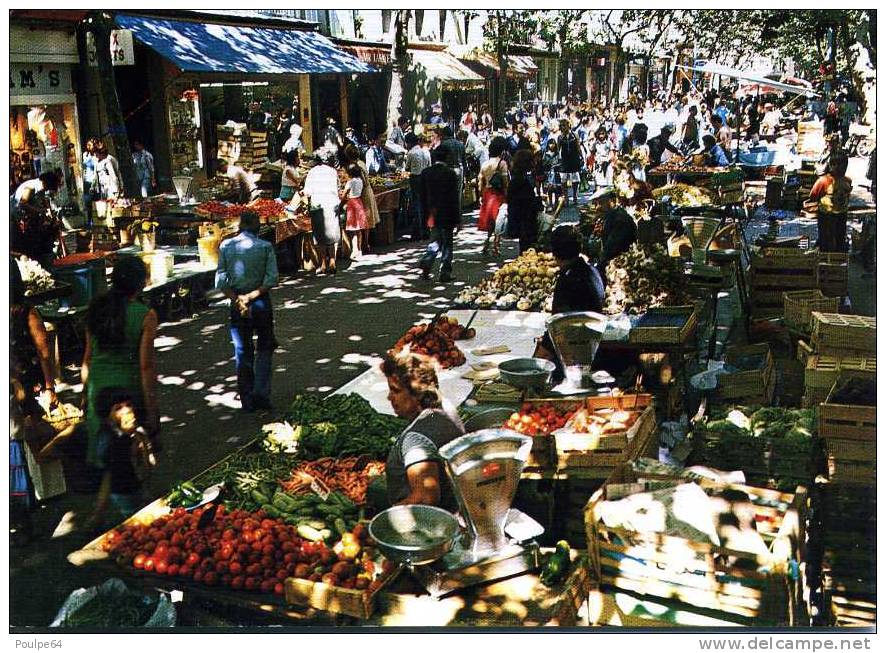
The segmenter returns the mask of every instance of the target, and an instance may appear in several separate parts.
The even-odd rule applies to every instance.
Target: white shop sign
[[[110,47],[111,60],[113,66],[117,66],[134,65],[134,48],[132,30],[111,30]],[[97,67],[97,62],[94,36],[92,32],[88,32],[86,36],[86,44],[87,58],[90,66]]]
[[[14,97],[23,96],[68,95],[72,94],[71,68],[69,64],[19,63],[10,63],[10,96]]]

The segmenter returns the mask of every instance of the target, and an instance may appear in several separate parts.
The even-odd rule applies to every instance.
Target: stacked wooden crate
[[[805,365],[804,384],[804,407],[817,407],[825,401],[832,387],[840,376],[876,379],[876,319],[871,317],[822,312],[813,310],[810,314],[811,347],[801,343],[797,355]]]
[[[721,374],[718,378],[717,398],[724,402],[763,406],[771,404],[775,387],[775,365],[769,345],[765,342],[751,345],[726,347],[724,358],[727,368],[736,368],[736,371]]]
[[[602,592],[633,604],[654,604],[645,616],[639,611],[622,617],[639,619],[621,625],[648,626],[675,625],[808,625],[802,582],[805,555],[806,491],[800,486],[793,495],[742,485],[728,485],[706,480],[649,476],[624,465],[614,471],[603,487],[592,496],[584,511],[592,579]],[[664,534],[665,517],[648,521],[659,523],[661,529],[642,531],[611,522],[612,517],[621,506],[604,503],[677,486],[694,481],[704,493],[721,503],[720,524],[742,514],[751,515],[752,529],[762,537],[766,550],[753,554],[726,543],[718,536],[715,543],[699,536],[700,531],[687,525],[700,515],[676,517]]]
[[[849,256],[845,253],[829,253],[823,252],[819,254],[818,271],[818,287],[823,295],[830,297],[844,297],[848,295],[849,264]]]
[[[221,159],[249,170],[254,170],[263,166],[267,163],[268,148],[267,139],[267,132],[249,130],[245,124],[237,124],[233,126],[225,125],[218,125],[216,129],[217,141],[217,157]]]
[[[760,249],[752,254],[749,281],[751,310],[754,318],[767,319],[782,316],[784,311],[784,292],[815,289],[818,285],[818,250],[809,251],[796,248],[770,247]]]

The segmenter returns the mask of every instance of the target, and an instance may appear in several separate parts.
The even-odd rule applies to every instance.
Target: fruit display
[[[604,313],[608,315],[617,315],[622,313],[637,314],[646,312],[649,308],[691,304],[682,261],[669,256],[667,250],[659,245],[644,245],[634,244],[628,251],[612,260],[608,265],[606,270],[608,283],[605,296]]]
[[[323,458],[367,455],[371,460],[385,460],[394,440],[406,426],[407,422],[394,416],[380,414],[372,408],[368,401],[358,395],[333,395],[324,399],[314,395],[300,395],[296,397],[286,416],[288,423],[302,425],[299,440],[298,458],[305,460]]]
[[[549,435],[554,431],[563,427],[572,415],[574,410],[556,406],[551,403],[536,404],[526,403],[521,406],[520,410],[513,413],[503,426],[528,436],[544,436]]]
[[[669,197],[672,204],[677,207],[688,207],[707,206],[715,203],[713,194],[705,188],[679,183],[668,185],[653,190],[653,196],[657,201],[666,196]]]
[[[475,308],[492,309],[545,310],[549,311],[558,268],[552,254],[529,249],[514,260],[506,263],[489,278],[483,280],[477,285],[461,291],[456,298],[456,304]]]
[[[201,203],[195,208],[195,212],[201,215],[221,217],[227,219],[237,219],[246,210],[257,212],[262,223],[277,220],[285,215],[285,204],[276,200],[262,198],[254,200],[248,204],[235,204],[213,200]]]
[[[375,477],[384,474],[386,464],[375,461],[365,461],[360,457],[348,457],[336,459],[329,458],[301,463],[294,468],[291,479],[281,483],[281,487],[289,494],[294,495],[310,491],[313,479],[320,481],[330,490],[339,491],[356,504],[365,504],[368,484]]]
[[[241,510],[226,511],[224,506],[219,506],[214,518],[201,529],[199,524],[206,508],[198,508],[190,513],[180,508],[147,524],[131,523],[109,532],[101,545],[123,567],[157,575],[176,577],[210,586],[284,595],[284,580],[291,577],[307,579],[349,589],[374,591],[380,587],[383,573],[390,571],[368,542],[368,533],[362,523],[345,533],[332,548],[322,541],[312,541],[302,536],[298,527],[270,517],[263,510],[252,513]]]
[[[450,334],[450,326],[445,327],[427,324],[417,325],[410,328],[395,344],[391,351],[399,351],[408,346],[411,352],[421,354],[435,358],[444,369],[463,365],[466,361],[465,355],[456,345]]]
[[[41,293],[51,289],[55,286],[55,281],[50,273],[37,262],[25,256],[16,259],[17,264],[25,287],[25,295],[29,296]]]
[[[476,336],[476,330],[472,328],[467,328],[459,323],[458,319],[453,317],[441,316],[436,322],[435,329],[438,329],[445,333],[454,340],[460,340],[471,339]]]

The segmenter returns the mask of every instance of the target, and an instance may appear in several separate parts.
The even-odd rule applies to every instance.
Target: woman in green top
[[[87,463],[98,468],[102,466],[101,444],[98,437],[102,418],[96,411],[96,400],[102,389],[110,387],[127,389],[135,401],[139,422],[153,439],[159,432],[159,416],[156,393],[156,372],[154,342],[158,321],[156,312],[136,299],[146,284],[147,271],[144,262],[135,256],[118,259],[112,274],[112,286],[109,292],[93,300],[87,312],[86,344],[81,373],[82,382],[85,389],[86,420],[88,436]]]

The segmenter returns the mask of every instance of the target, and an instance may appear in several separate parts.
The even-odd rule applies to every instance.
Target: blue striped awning
[[[338,48],[320,33],[278,28],[254,27],[183,21],[170,19],[118,14],[115,20],[120,28],[131,30],[135,38],[161,55],[185,72],[216,72],[265,74],[284,73],[306,74],[311,73],[355,73],[374,72],[373,68],[353,55]]]

